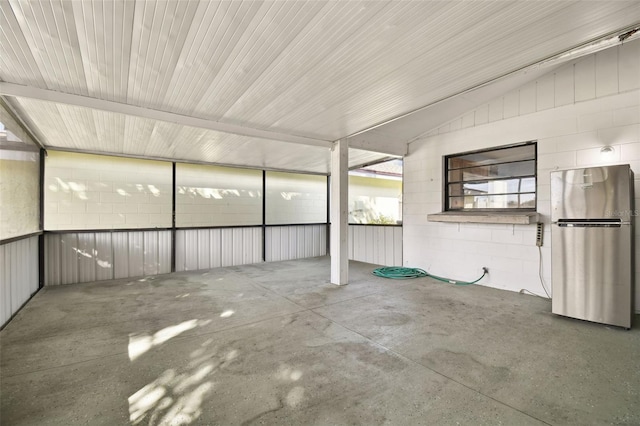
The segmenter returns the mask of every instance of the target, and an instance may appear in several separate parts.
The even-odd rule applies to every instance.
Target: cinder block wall
[[[475,109],[434,130],[421,139],[411,144],[404,165],[404,204],[403,253],[405,265],[421,267],[435,274],[462,279],[477,278],[483,265],[490,267],[490,276],[481,282],[488,286],[516,291],[522,288],[542,294],[538,273],[538,252],[535,242],[536,226],[439,223],[427,221],[427,214],[442,212],[443,180],[442,159],[444,155],[534,140],[538,140],[538,166],[537,209],[546,225],[550,222],[550,172],[557,169],[606,164],[629,164],[640,179],[640,40],[588,56],[550,72],[541,78]],[[550,284],[550,227],[546,226],[543,248],[543,275],[548,288]],[[614,157],[606,162],[600,154],[600,147],[611,144],[615,149]],[[636,180],[636,205],[640,205],[640,181]],[[640,225],[636,230],[636,245],[640,245]],[[636,291],[636,307],[640,307],[640,291]],[[636,250],[637,262],[640,258],[640,250]],[[640,284],[640,274],[635,283]]]

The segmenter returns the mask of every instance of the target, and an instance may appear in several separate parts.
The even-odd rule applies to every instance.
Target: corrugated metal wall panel
[[[18,253],[20,261],[20,267],[18,272],[19,280],[16,285],[20,300],[19,303],[23,303],[30,297],[30,286],[28,280],[30,279],[31,273],[30,269],[32,265],[30,261],[30,256],[31,252],[30,247],[30,238],[25,240],[22,240],[23,244],[21,244]]]
[[[266,237],[266,261],[274,261],[287,260],[326,255],[326,225],[297,225],[295,226],[273,226],[267,228]]]
[[[254,254],[254,230],[252,229],[241,229],[242,234],[241,259],[242,264],[248,264],[253,263]]]
[[[59,242],[60,258],[60,284],[78,283],[78,255],[77,251],[78,243],[77,234],[61,234]]]
[[[45,281],[46,285],[77,283],[160,274],[171,272],[171,231],[128,231],[126,232],[91,232],[60,234],[46,234],[45,239],[45,258],[46,272]]]
[[[24,251],[24,240],[8,245],[8,249],[10,258],[10,291],[12,311],[16,309],[16,306],[20,306],[20,301],[22,298],[22,289],[19,281],[22,276],[24,276],[24,262],[19,260],[22,256]]]
[[[399,245],[395,236],[397,234],[401,236],[401,232],[398,232],[398,229],[402,230],[402,228],[388,227],[384,229],[384,245],[379,247],[383,252],[379,254],[380,258],[384,258],[384,262],[383,265],[390,266],[402,266],[402,264],[397,262],[398,260],[402,260],[397,258],[396,253],[399,249],[401,253],[402,247],[402,243],[400,238]]]
[[[78,282],[87,282],[95,280],[96,274],[96,262],[94,258],[96,249],[95,248],[95,234],[83,233],[77,235],[78,245],[77,251],[78,263]]]
[[[169,273],[171,256],[171,231],[128,231],[124,232],[91,232],[59,234],[46,234],[45,241],[46,284],[51,285],[86,282]],[[238,228],[179,230],[176,234],[176,271],[207,269],[218,267],[262,262],[262,230],[259,226]],[[300,225],[300,226],[267,227],[266,255],[267,261],[284,260],[326,255],[326,225]]]
[[[328,235],[327,232],[328,230],[326,225],[322,225],[319,227],[320,237],[318,244],[318,250],[316,256],[322,256],[327,255],[327,239]]]
[[[265,228],[265,261],[273,261],[279,257],[279,247],[276,240],[273,236],[276,231],[271,228]]]
[[[176,230],[175,251],[175,256],[176,272],[180,272],[185,270],[185,263],[186,241],[186,230]]]
[[[231,264],[235,266],[236,265],[240,265],[244,263],[243,260],[244,256],[243,254],[244,230],[237,228],[233,228],[231,233],[232,249],[232,257]]]
[[[38,251],[38,237],[36,236],[16,241],[0,246],[0,323],[2,327],[39,288],[38,281],[39,277],[38,270],[39,266]]]
[[[144,267],[143,269],[144,275],[157,275],[159,272],[159,263],[158,256],[159,252],[158,241],[158,231],[154,231],[148,232],[148,231],[143,233],[144,253]]]
[[[375,254],[375,249],[377,244],[384,244],[384,233],[378,231],[383,231],[372,227],[365,227],[366,238],[365,243],[365,257],[367,262],[373,263],[377,260]]]
[[[253,238],[252,246],[253,252],[253,258],[250,263],[258,263],[263,261],[262,251],[263,243],[263,236],[262,229],[258,228],[252,228]]]
[[[198,249],[197,253],[198,269],[209,269],[211,262],[210,263],[211,255],[211,230],[207,229],[197,231],[198,237]]]
[[[363,226],[356,226],[352,227],[349,227],[353,229],[353,239],[352,237],[353,245],[353,260],[365,261],[364,244],[365,246],[365,230]]]
[[[256,227],[224,228],[178,230],[176,238],[176,271],[198,270],[260,262],[262,258],[262,243],[261,228]]]
[[[388,266],[397,266],[402,265],[402,227],[394,226],[358,225],[353,225],[349,227],[349,258],[353,260]]]
[[[211,268],[218,267],[222,265],[222,248],[221,229],[210,229],[210,266]]]
[[[220,266],[229,266],[233,265],[233,229],[220,229],[220,249],[221,251],[220,256],[221,262]]]
[[[158,231],[158,273],[160,274],[171,273],[171,231]]]
[[[38,290],[40,277],[39,274],[39,237],[34,237],[29,239],[29,257],[30,261],[29,270],[30,275],[28,281],[29,285],[30,295],[35,293]]]
[[[95,256],[96,264],[96,271],[95,280],[108,280],[114,278],[114,265],[112,249],[112,235],[109,233],[95,233],[95,246],[96,252]]]
[[[270,254],[273,256],[279,256],[273,260],[280,260],[291,259],[292,253],[295,253],[295,248],[290,244],[291,240],[295,242],[294,234],[295,236],[295,228],[283,227],[278,227],[276,228],[271,228],[274,232],[278,231],[273,236],[276,243],[277,251]]]
[[[5,244],[0,247],[0,262],[2,262],[2,267],[0,270],[0,324],[5,324],[12,314],[11,309],[10,282],[10,266],[11,262],[9,254],[9,249],[5,250]]]
[[[355,227],[353,226],[349,226],[348,229],[348,255],[349,259],[355,259],[354,254],[354,231]]]
[[[185,253],[184,258],[185,266],[185,270],[198,270],[198,230],[186,230],[185,233]]]
[[[403,265],[403,227],[393,227],[393,262],[390,262],[390,266],[397,265]]]
[[[128,232],[116,232],[112,234],[112,248],[114,267],[114,279],[129,277],[129,249]]]
[[[144,265],[143,232],[129,232],[128,235],[129,257],[129,277],[144,276]]]
[[[45,236],[45,285],[56,285],[60,284],[60,259],[59,240],[60,235],[56,234],[50,234]]]

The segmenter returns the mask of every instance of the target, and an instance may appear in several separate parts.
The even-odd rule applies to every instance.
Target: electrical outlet
[[[542,222],[537,223],[536,241],[536,245],[540,248],[543,244],[544,226]]]

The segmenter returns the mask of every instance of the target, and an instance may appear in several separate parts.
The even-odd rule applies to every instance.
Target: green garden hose
[[[428,276],[427,272],[423,270],[418,268],[414,268],[400,267],[395,266],[393,267],[383,267],[375,269],[372,273],[377,276],[386,278],[395,279],[408,279]]]
[[[468,282],[449,279],[430,274],[423,270],[418,268],[414,268],[393,266],[394,267],[383,267],[372,270],[372,274],[380,277],[394,279],[408,279],[422,277],[430,277],[437,280],[457,285],[471,285],[480,281],[488,272],[487,268],[483,268],[483,274],[476,280]]]

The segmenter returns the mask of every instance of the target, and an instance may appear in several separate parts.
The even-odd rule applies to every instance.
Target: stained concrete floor
[[[109,282],[48,287],[39,292],[0,334],[0,422],[7,425],[244,424],[337,425],[349,424],[430,425],[541,425],[640,424],[640,320],[632,331],[553,316],[548,300],[478,286],[458,287],[426,278],[407,281],[387,280],[370,275],[373,265],[351,262],[351,284],[342,288],[329,284],[329,258],[317,258]]]

